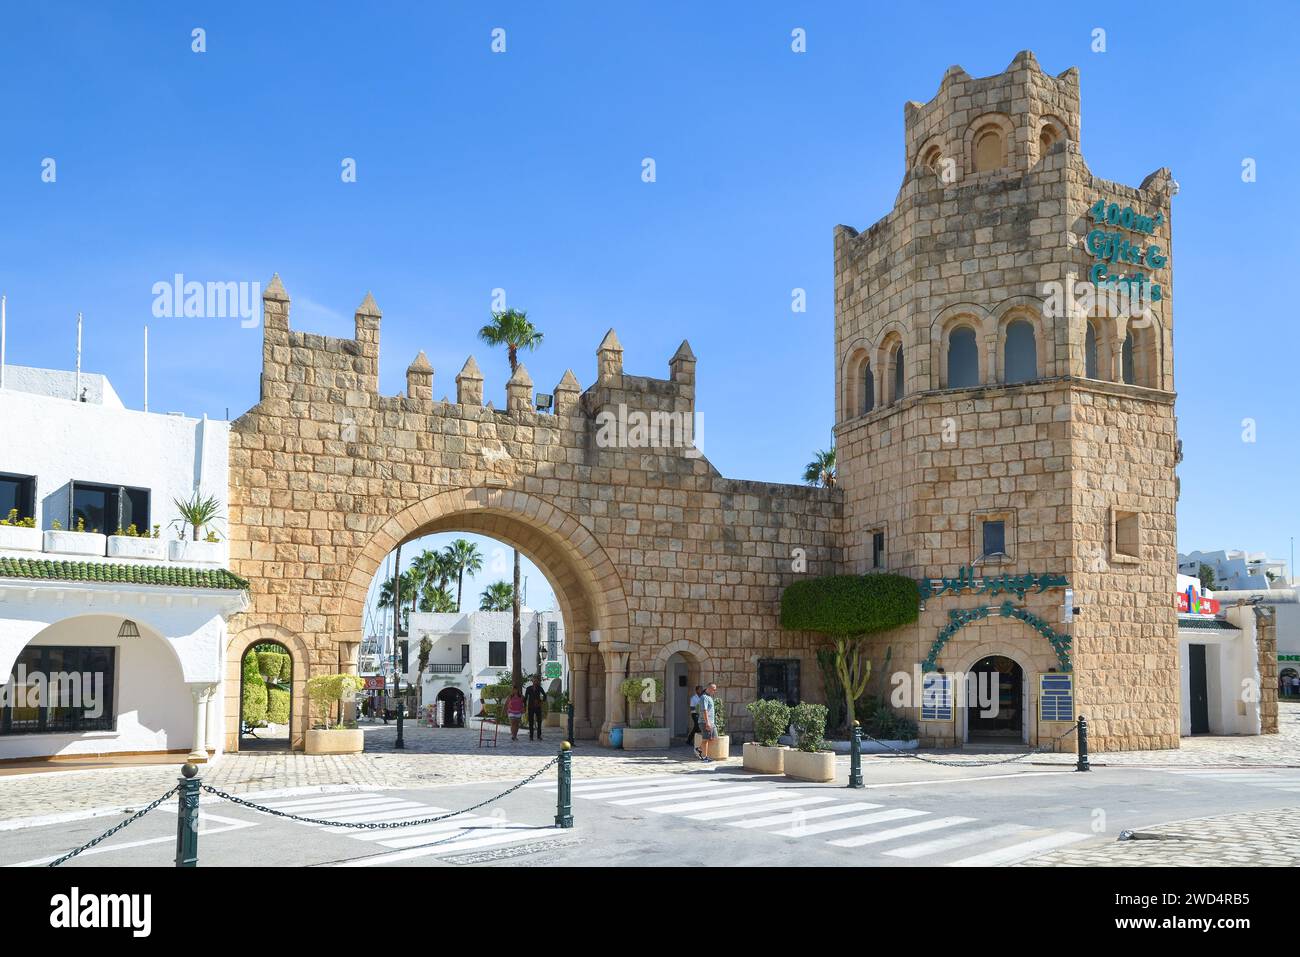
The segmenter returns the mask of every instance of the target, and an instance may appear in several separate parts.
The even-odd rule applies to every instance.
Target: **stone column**
[[[194,728],[192,749],[185,759],[190,763],[205,763],[208,759],[206,744],[206,729],[207,703],[216,685],[211,683],[188,683],[194,705]]]
[[[574,737],[589,738],[594,736],[590,713],[589,688],[589,675],[588,668],[591,655],[585,652],[571,652],[569,656],[571,681],[570,695],[574,708]]]
[[[605,720],[601,728],[600,739],[602,744],[609,745],[609,731],[615,727],[626,726],[626,702],[621,693],[619,686],[625,678],[630,656],[628,651],[603,651],[605,666]]]
[[[358,673],[357,663],[359,643],[353,642],[342,642],[338,644],[339,662],[339,673],[354,675]],[[341,720],[347,722],[355,722],[357,718],[357,711],[355,698],[343,702]]]

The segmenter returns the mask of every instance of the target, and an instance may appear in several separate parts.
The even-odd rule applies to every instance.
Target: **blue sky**
[[[617,327],[629,372],[661,376],[682,337],[697,353],[706,453],[726,476],[796,482],[813,449],[829,444],[833,412],[832,231],[837,222],[864,228],[888,212],[903,174],[902,103],[931,98],[950,63],[982,76],[1003,70],[1019,49],[1033,49],[1046,71],[1081,68],[1084,155],[1097,175],[1131,184],[1167,164],[1183,188],[1174,205],[1175,353],[1180,431],[1185,443],[1178,535],[1181,549],[1243,546],[1285,556],[1297,528],[1294,360],[1300,340],[1284,283],[1294,273],[1297,13],[1281,5],[1180,4],[1152,10],[1034,3],[979,6],[852,4],[200,4],[12,4],[0,12],[0,289],[9,295],[9,361],[70,368],[77,311],[86,313],[84,368],[109,374],[128,405],[140,405],[140,328],[151,323],[151,408],[236,416],[256,401],[261,333],[232,319],[150,319],[153,284],[179,273],[195,280],[264,282],[278,270],[292,297],[295,328],[350,336],[353,310],[370,289],[384,311],[382,389],[398,393],[408,361],[423,348],[436,368],[435,395],[454,394],[454,375],[472,351],[485,371],[487,397],[503,402],[507,362],[474,340],[499,287],[547,333],[542,351],[525,357],[538,389],[549,391],[568,367],[588,386],[604,329]],[[808,312],[791,313],[791,288],[807,289]],[[808,53],[790,52],[792,28],[807,30]],[[356,159],[357,183],[340,182],[343,158]],[[191,52],[192,28],[206,29],[207,53]],[[642,158],[656,159],[657,183],[641,182]],[[505,28],[507,53],[492,54],[490,32]],[[1258,182],[1241,182],[1244,157],[1257,160]],[[1091,52],[1093,28],[1107,30],[1107,52]],[[56,160],[57,182],[40,181],[44,158]],[[1244,418],[1256,421],[1257,441],[1242,442]]]

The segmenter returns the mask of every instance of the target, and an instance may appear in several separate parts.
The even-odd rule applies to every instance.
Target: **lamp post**
[[[401,689],[401,672],[398,667],[399,661],[398,657],[401,628],[401,582],[400,559],[401,547],[399,543],[396,550],[396,559],[394,571],[394,632],[393,655],[394,677],[394,697],[397,707],[397,727],[394,748],[404,750],[403,717],[403,709],[400,695]]]

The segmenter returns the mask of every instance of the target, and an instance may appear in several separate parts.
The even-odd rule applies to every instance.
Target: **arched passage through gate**
[[[338,640],[352,650],[361,644],[365,605],[370,584],[387,557],[400,544],[441,532],[466,532],[490,537],[520,551],[544,574],[554,593],[565,623],[566,646],[575,710],[575,731],[579,737],[593,736],[622,719],[619,695],[608,695],[609,683],[623,679],[630,649],[627,605],[618,571],[588,529],[569,514],[538,495],[495,489],[454,490],[436,495],[390,517],[376,531],[352,567],[340,607]],[[604,707],[608,697],[613,707]]]

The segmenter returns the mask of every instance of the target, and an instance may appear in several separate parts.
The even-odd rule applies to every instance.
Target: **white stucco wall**
[[[137,411],[108,404],[83,403],[9,389],[0,390],[0,421],[5,425],[0,449],[0,471],[36,476],[36,526],[48,530],[56,519],[67,527],[69,518],[69,484],[72,480],[149,489],[151,523],[161,525],[163,538],[176,538],[176,531],[168,527],[178,516],[172,500],[189,498],[197,485],[204,496],[213,495],[220,504],[220,518],[214,525],[224,541],[228,511],[228,422]]]
[[[1262,727],[1258,694],[1260,680],[1255,618],[1250,606],[1234,606],[1225,608],[1224,618],[1240,631],[1234,632],[1179,629],[1181,683],[1180,727],[1182,736],[1191,736],[1190,645],[1205,645],[1207,702],[1209,733],[1224,735],[1259,735]]]
[[[46,369],[33,367],[5,365],[4,389],[28,393],[71,401],[78,397],[76,371]],[[107,378],[101,374],[82,371],[80,378],[80,387],[87,403],[122,409],[123,404]]]

